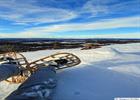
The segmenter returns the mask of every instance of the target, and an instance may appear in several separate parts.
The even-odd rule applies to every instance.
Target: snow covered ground
[[[84,50],[77,49],[57,50],[44,50],[32,52],[23,53],[27,58],[30,61],[32,61],[45,56],[48,55],[58,52],[68,52],[72,53],[76,55],[80,58],[82,62],[80,65],[70,68],[61,71],[57,73],[58,83],[54,97],[54,100],[114,100],[115,97],[140,97],[140,43],[136,43],[132,44],[121,44],[106,46],[98,49]],[[0,100],[1,100],[17,87],[17,85],[9,85],[9,84],[5,82],[1,82],[0,85]]]

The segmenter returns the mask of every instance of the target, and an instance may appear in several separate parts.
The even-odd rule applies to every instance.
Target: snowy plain
[[[74,67],[62,70],[58,72],[57,73],[58,83],[54,96],[53,100],[114,100],[115,97],[140,97],[140,43],[135,43],[131,44],[118,44],[106,46],[96,49],[84,50],[76,49],[72,49],[50,50],[44,50],[32,52],[26,52],[22,54],[26,56],[29,61],[33,61],[39,58],[41,58],[48,55],[59,52],[67,52],[72,53],[76,55],[80,58],[82,62],[78,65]],[[2,100],[10,93],[18,87],[18,85],[14,84],[9,84],[4,81],[0,83],[0,100]]]

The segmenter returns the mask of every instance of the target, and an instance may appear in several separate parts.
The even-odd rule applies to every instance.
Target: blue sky
[[[140,0],[0,0],[0,38],[140,38]]]

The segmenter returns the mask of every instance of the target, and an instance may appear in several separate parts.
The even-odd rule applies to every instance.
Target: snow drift
[[[76,55],[81,59],[82,63],[79,65],[74,67],[59,71],[57,74],[58,81],[58,85],[56,89],[56,91],[54,95],[54,100],[112,100],[116,97],[140,97],[140,47],[140,43],[136,43],[134,44],[122,44],[106,46],[101,48],[88,50],[73,49],[69,49],[65,50],[66,49],[58,50],[44,50],[32,52],[22,53],[29,59],[27,60],[32,61],[44,56],[52,54],[58,52],[68,52],[72,53]],[[1,82],[0,87],[0,99],[2,99],[6,96],[12,91],[18,87],[18,85],[12,85],[6,84],[3,82]]]

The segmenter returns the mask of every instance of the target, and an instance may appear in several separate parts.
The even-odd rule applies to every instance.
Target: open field
[[[58,85],[57,86],[56,91],[54,95],[54,100],[114,100],[115,97],[140,97],[140,58],[140,43],[133,43],[129,44],[114,44],[106,46],[104,46],[101,48],[86,50],[81,50],[80,48],[74,49],[69,49],[47,50],[43,50],[31,52],[27,52],[21,53],[27,57],[28,61],[32,61],[45,56],[58,52],[67,52],[72,53],[76,55],[80,58],[82,62],[80,65],[57,72]],[[10,84],[3,81],[3,82],[0,83],[0,98],[1,100],[11,92],[16,89],[19,85]]]

